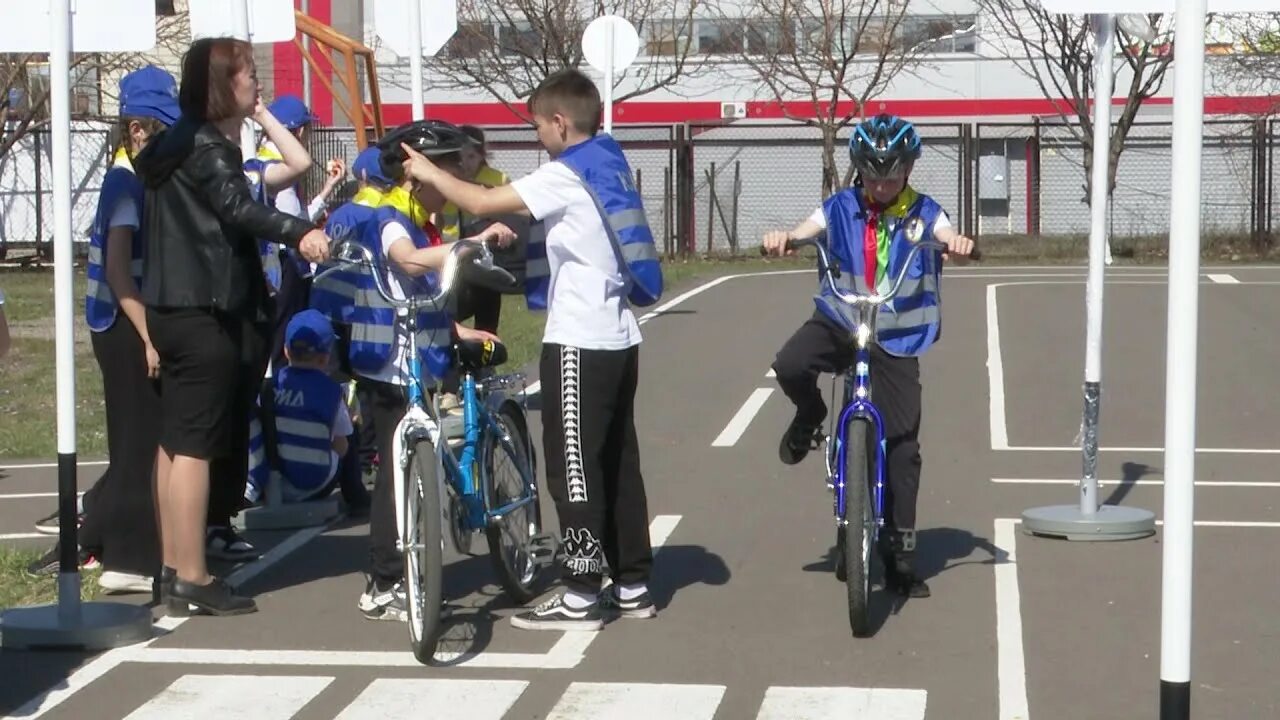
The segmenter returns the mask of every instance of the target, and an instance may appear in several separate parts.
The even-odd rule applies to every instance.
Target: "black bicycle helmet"
[[[393,129],[377,142],[377,146],[381,152],[379,159],[382,169],[387,176],[397,180],[403,176],[403,162],[407,159],[401,143],[430,158],[448,155],[459,152],[465,147],[476,145],[475,140],[469,135],[453,124],[439,120],[423,120],[408,123]]]
[[[871,177],[884,177],[896,174],[921,156],[921,139],[911,123],[899,117],[886,114],[880,114],[857,125],[850,139],[850,157],[855,169]]]

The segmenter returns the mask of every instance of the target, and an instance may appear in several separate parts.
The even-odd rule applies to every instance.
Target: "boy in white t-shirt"
[[[527,612],[512,617],[512,625],[523,629],[596,631],[603,626],[602,601],[624,617],[647,618],[657,614],[647,588],[653,556],[648,529],[648,514],[634,419],[640,331],[627,299],[632,284],[586,182],[570,165],[580,164],[584,151],[625,166],[620,150],[607,135],[598,135],[602,106],[596,85],[580,71],[566,69],[545,79],[528,101],[539,140],[554,160],[506,186],[487,188],[456,179],[420,155],[410,152],[405,169],[418,181],[431,184],[464,211],[480,217],[523,212],[544,224],[550,277],[546,292],[547,316],[540,367],[543,400],[543,444],[548,484],[560,520],[565,591]],[[628,172],[593,174],[594,193],[635,193]],[[613,583],[609,592],[600,592],[606,557]],[[644,222],[642,212],[631,216],[634,222]]]

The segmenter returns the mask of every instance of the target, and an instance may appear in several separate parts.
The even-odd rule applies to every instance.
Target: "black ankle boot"
[[[225,616],[252,613],[257,611],[256,603],[250,598],[235,594],[231,587],[219,578],[214,578],[208,585],[197,585],[175,578],[172,584],[169,596],[169,611],[171,615],[185,612],[190,613],[190,606],[207,613],[217,616]]]
[[[915,531],[907,531],[892,531],[886,534],[886,541],[880,545],[881,557],[884,565],[885,583],[887,589],[903,597],[917,598],[928,598],[932,593],[927,584],[916,575],[914,567],[915,543]]]

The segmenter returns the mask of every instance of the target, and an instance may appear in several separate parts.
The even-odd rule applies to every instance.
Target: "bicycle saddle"
[[[484,340],[460,340],[454,343],[454,351],[457,362],[462,370],[476,370],[500,366],[506,362],[508,358],[507,349],[503,343]]]

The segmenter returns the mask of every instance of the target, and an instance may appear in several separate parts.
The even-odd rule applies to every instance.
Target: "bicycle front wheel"
[[[856,417],[849,426],[844,483],[845,511],[844,522],[838,528],[837,544],[843,547],[842,560],[848,599],[849,621],[854,637],[865,637],[870,631],[870,579],[876,528],[870,495],[870,485],[874,472],[875,453],[872,443],[873,426],[870,421]]]
[[[440,626],[442,602],[442,533],[443,513],[435,453],[430,441],[420,441],[413,447],[409,460],[409,474],[406,485],[406,513],[405,574],[411,642],[414,654],[419,662],[427,665],[434,656]]]

